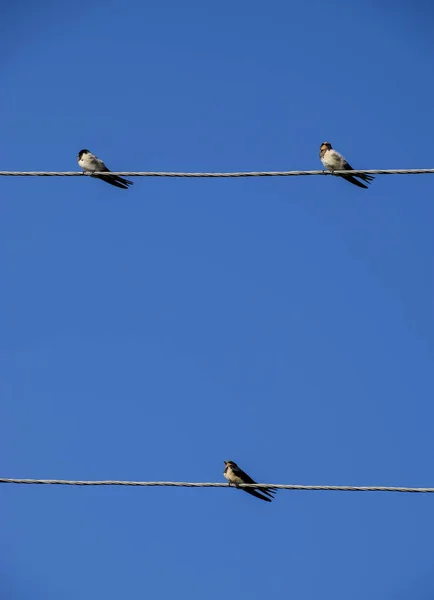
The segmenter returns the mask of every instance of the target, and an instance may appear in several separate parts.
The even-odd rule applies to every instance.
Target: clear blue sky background
[[[434,486],[434,320],[434,180],[433,176],[380,177],[367,192],[333,177],[220,180],[138,179],[128,193],[89,178],[1,178],[0,273],[1,477],[37,478],[223,481],[223,459],[234,459],[255,478],[272,483]],[[357,168],[433,168],[432,7],[427,3],[378,3],[306,2],[128,2],[96,0],[91,3],[26,3],[4,8],[1,25],[1,170],[77,170],[76,153],[85,146],[116,170],[213,171],[319,169],[319,143],[328,139]],[[231,489],[86,488],[1,485],[0,490],[1,597],[10,600],[161,598],[219,599],[289,597],[305,600],[433,598],[434,496],[281,491],[271,505]]]

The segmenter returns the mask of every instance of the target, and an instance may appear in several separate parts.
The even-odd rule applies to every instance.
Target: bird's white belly
[[[335,159],[329,159],[323,158],[323,165],[329,170],[334,170],[339,169],[340,165],[339,166],[339,161]]]
[[[104,168],[103,164],[91,159],[87,158],[84,158],[79,161],[79,166],[83,169],[87,171],[100,171],[104,170]]]
[[[343,168],[343,161],[341,156],[337,155],[332,152],[327,152],[324,156],[322,160],[324,166],[329,170],[338,170]]]
[[[233,485],[237,485],[243,483],[243,482],[240,477],[237,476],[232,473],[230,474],[229,474],[227,478],[230,484],[231,483]]]

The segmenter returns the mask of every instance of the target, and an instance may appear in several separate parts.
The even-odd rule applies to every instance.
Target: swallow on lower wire
[[[230,486],[232,484],[237,487],[241,484],[255,484],[256,482],[242,470],[238,466],[234,461],[224,461],[225,467],[224,476],[228,481]],[[260,488],[257,490],[254,488],[239,488],[247,493],[270,503],[274,497],[276,490],[272,488]]]
[[[92,175],[93,172],[105,172],[110,173],[110,170],[106,167],[105,163],[93,154],[88,149],[82,149],[78,154],[78,164],[85,172],[96,178],[98,178],[112,185],[126,190],[133,182],[116,175]]]
[[[322,142],[320,149],[320,159],[325,168],[330,171],[341,170],[353,170],[353,169],[343,156],[338,152],[332,148],[330,142]],[[338,175],[353,184],[364,189],[368,189],[368,186],[356,179],[356,177],[369,184],[374,178],[373,176],[366,174],[361,174],[357,175]]]

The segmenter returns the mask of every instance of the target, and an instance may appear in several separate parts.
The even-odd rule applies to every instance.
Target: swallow
[[[225,467],[223,475],[228,481],[230,486],[232,484],[237,487],[241,484],[254,484],[256,483],[251,477],[238,467],[236,463],[232,461],[224,461]],[[268,502],[271,502],[274,497],[276,490],[272,488],[260,488],[257,490],[254,488],[240,488],[244,491],[258,498]]]
[[[106,167],[105,163],[93,154],[88,149],[82,149],[78,154],[78,164],[85,172],[96,178],[98,178],[112,185],[126,190],[133,182],[116,175],[92,175],[93,172],[105,172],[110,173],[110,170]]]
[[[329,142],[322,142],[320,149],[320,160],[326,169],[332,172],[336,170],[353,170],[353,168],[340,153],[333,149]],[[356,177],[369,184],[374,178],[373,176],[365,174],[361,174],[359,175],[339,175],[351,183],[361,188],[368,189],[368,186],[356,179]]]

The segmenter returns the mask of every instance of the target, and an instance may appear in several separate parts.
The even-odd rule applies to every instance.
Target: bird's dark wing
[[[369,189],[364,185],[354,178],[356,177],[368,183],[373,180],[374,180],[374,177],[370,175],[364,174],[358,174],[360,175],[348,176],[349,177],[344,176],[345,179],[354,184],[365,189]],[[354,170],[352,166],[346,161],[345,162],[342,168],[344,170]]]
[[[233,473],[242,479],[243,483],[255,484],[256,483],[250,476],[237,466],[233,465],[232,464],[232,469]]]
[[[275,492],[278,491],[273,488],[257,488],[255,491],[268,497],[273,500]],[[247,487],[242,489],[246,489],[247,491]]]
[[[272,501],[272,498],[269,498],[264,495],[261,494],[257,491],[251,488],[239,488],[253,496],[265,501],[270,502]]]
[[[114,186],[118,187],[122,189],[128,189],[129,185],[133,185],[133,182],[125,179],[119,176],[111,175],[95,175],[96,178],[99,178],[104,181]],[[111,172],[108,169],[107,172]]]
[[[260,498],[270,501],[274,498],[274,494],[277,492],[272,488],[261,488],[257,491],[252,488],[240,488],[244,491],[249,493],[256,492],[252,494]],[[232,466],[232,469],[234,473],[242,479],[243,483],[250,484],[256,484],[257,482],[253,480],[250,476],[237,466],[237,467]],[[263,495],[267,496],[272,499],[265,498],[264,499]]]
[[[368,187],[362,183],[355,179],[355,176],[347,175],[338,175],[353,184],[359,187],[366,189],[368,189]]]
[[[374,180],[375,179],[374,176],[367,174],[360,174],[355,177],[357,177],[368,183]]]

